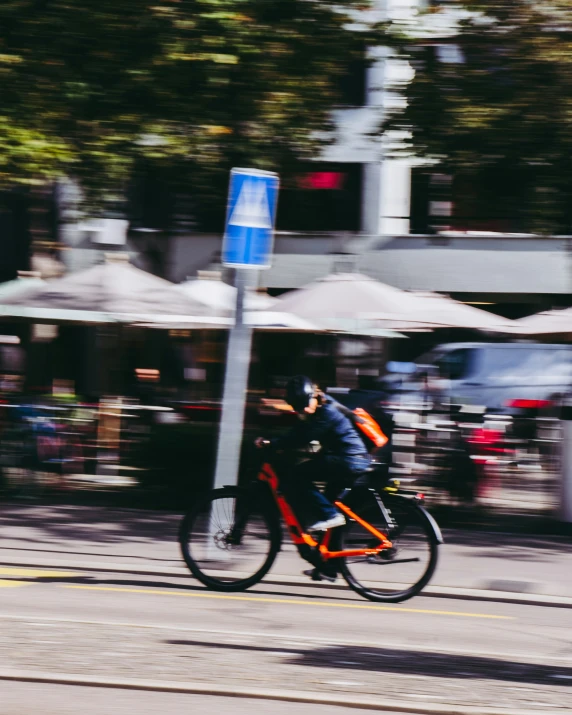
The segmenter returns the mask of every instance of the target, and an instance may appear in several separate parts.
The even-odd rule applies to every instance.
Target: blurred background
[[[79,2],[5,0],[0,8],[0,331],[0,488],[5,499],[117,501],[125,505],[183,506],[212,481],[229,328],[233,325],[234,277],[220,257],[230,167],[245,166],[278,171],[281,181],[273,261],[251,287],[246,307],[254,333],[244,439],[285,429],[293,419],[281,401],[288,375],[306,373],[343,403],[369,408],[393,432],[393,474],[420,483],[435,507],[451,519],[497,520],[501,516],[556,522],[560,519],[561,410],[572,383],[572,306],[570,119],[572,10],[567,2],[397,0],[336,3],[239,1],[194,3],[189,0],[86,0]]]
[[[570,713],[572,579],[572,4],[568,0],[63,0],[0,0],[0,713],[72,714],[186,712],[255,713],[360,712],[359,706],[390,712]],[[177,539],[182,516],[214,482],[227,362],[240,369],[246,356],[249,366],[239,480],[248,480],[253,439],[281,434],[297,419],[283,399],[289,376],[305,373],[342,404],[367,410],[391,438],[389,475],[424,500],[445,534],[434,579],[414,601],[389,606],[365,602],[343,585],[311,581],[291,545],[285,546],[274,568],[247,594],[212,593],[189,575]],[[280,180],[271,266],[246,275],[225,265],[223,247],[230,169],[243,167]],[[240,333],[245,350],[228,362],[229,335]],[[244,324],[234,318],[244,284]],[[231,454],[230,428],[221,435]]]

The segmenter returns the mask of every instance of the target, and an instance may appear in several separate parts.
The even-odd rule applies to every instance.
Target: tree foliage
[[[363,33],[348,31],[347,13],[358,0],[341,0],[336,6],[316,0],[1,0],[0,11],[0,186],[18,183],[33,184],[63,174],[77,176],[92,197],[110,195],[123,185],[138,161],[159,167],[179,167],[181,180],[188,181],[205,201],[222,190],[231,164],[280,169],[295,157],[309,156],[316,150],[316,132],[328,128],[328,112],[338,99],[337,84],[349,60],[363,48]]]
[[[411,59],[416,76],[406,90],[407,107],[389,120],[386,127],[411,132],[406,150],[435,160],[452,172],[472,176],[478,182],[494,176],[505,192],[508,209],[519,216],[522,229],[546,232],[570,232],[572,215],[572,5],[569,0],[462,0],[456,4],[433,8],[408,25],[394,23],[392,32],[396,46]],[[450,20],[447,33],[443,19],[446,15]]]

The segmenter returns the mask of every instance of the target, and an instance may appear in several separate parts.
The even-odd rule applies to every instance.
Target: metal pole
[[[236,303],[235,324],[229,334],[223,396],[222,412],[219,431],[214,487],[218,488],[224,485],[233,485],[237,484],[244,423],[244,416],[251,354],[252,328],[244,323],[244,303],[246,288],[254,278],[252,269],[237,268],[236,273]]]
[[[561,521],[568,523],[572,523],[572,396],[564,399],[562,410],[561,421],[562,430],[561,439],[561,473],[560,496],[560,515]]]

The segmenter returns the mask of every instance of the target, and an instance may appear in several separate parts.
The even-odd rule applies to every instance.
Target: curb
[[[492,589],[484,589],[427,585],[419,596],[438,598],[494,602],[562,608],[572,608],[572,597],[531,593],[529,592],[522,593]],[[192,578],[185,567],[169,567],[159,566],[151,568],[127,564],[118,564],[91,562],[73,562],[43,559],[36,559],[32,561],[10,560],[0,557],[0,566],[28,568],[34,567],[71,570],[116,573],[126,573],[151,576],[172,576]],[[271,585],[340,590],[346,590],[350,588],[344,583],[331,584],[324,582],[317,583],[300,576],[275,574],[269,573],[261,583]]]
[[[283,690],[235,687],[182,682],[132,679],[113,679],[64,673],[56,674],[38,671],[0,670],[0,680],[5,681],[52,684],[74,686],[171,693],[279,701],[320,705],[326,705],[386,712],[395,712],[422,715],[545,715],[546,711],[537,711],[514,709],[500,709],[470,706],[405,704],[397,701],[346,698],[312,692],[294,692]]]

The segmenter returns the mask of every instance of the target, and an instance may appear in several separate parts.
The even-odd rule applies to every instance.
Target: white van
[[[572,392],[572,346],[564,345],[521,342],[509,343],[454,343],[441,345],[416,360],[417,373],[402,381],[400,392],[418,392],[422,387],[419,376],[425,372],[431,392],[439,394],[445,402],[480,405],[492,410],[507,411],[522,408],[548,408],[552,405],[558,405],[563,395]]]

